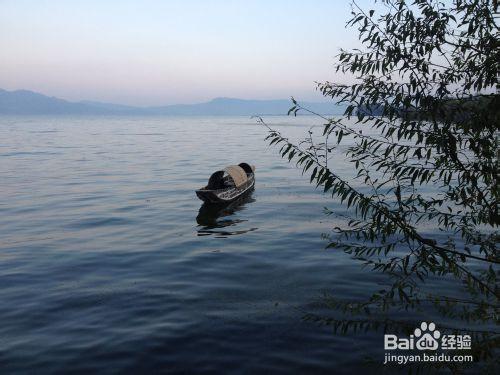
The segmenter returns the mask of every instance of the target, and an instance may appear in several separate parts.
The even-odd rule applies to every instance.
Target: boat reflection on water
[[[206,236],[213,235],[217,237],[224,237],[243,234],[259,229],[257,228],[250,228],[234,230],[230,228],[246,222],[248,220],[240,219],[232,219],[231,216],[237,212],[245,209],[247,204],[254,202],[255,200],[252,196],[252,191],[248,195],[228,204],[223,204],[203,203],[199,210],[196,220],[200,227],[197,231],[199,236]]]

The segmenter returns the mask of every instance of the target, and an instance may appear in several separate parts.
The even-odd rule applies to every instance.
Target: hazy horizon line
[[[270,98],[266,99],[262,98],[244,98],[220,95],[222,96],[215,96],[208,100],[188,103],[177,102],[171,103],[167,103],[156,105],[145,105],[125,104],[117,102],[106,101],[102,101],[95,99],[72,100],[38,91],[23,88],[15,89],[5,89],[0,86],[0,91],[8,92],[10,93],[23,92],[36,94],[55,99],[63,100],[69,103],[92,103],[118,106],[143,109],[158,107],[182,105],[192,105],[209,103],[219,99],[231,100],[250,101],[288,101],[292,102],[292,97],[299,102],[306,103],[316,103],[321,104],[332,103],[331,100],[303,100],[297,97],[293,96],[286,98],[282,97]]]

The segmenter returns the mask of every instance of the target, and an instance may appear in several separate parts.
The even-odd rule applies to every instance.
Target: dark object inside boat
[[[255,167],[245,163],[241,163],[238,165],[231,165],[222,170],[217,171],[212,174],[207,185],[204,187],[196,191],[197,196],[203,201],[211,203],[221,203],[234,201],[236,199],[249,192],[254,187],[255,181]]]

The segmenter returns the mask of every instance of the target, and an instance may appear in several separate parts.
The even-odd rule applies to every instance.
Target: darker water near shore
[[[336,223],[334,218],[325,216],[322,209],[343,210],[309,184],[297,169],[285,162],[264,142],[265,129],[246,117],[130,117],[0,117],[0,368],[0,372],[54,373],[71,371],[114,372],[161,371],[173,373],[211,372],[350,373],[379,369],[384,358],[382,330],[336,335],[330,327],[302,319],[307,313],[336,315],[322,303],[325,293],[347,300],[361,300],[387,284],[386,278],[361,268],[360,264],[338,250],[326,250],[322,236]],[[193,191],[205,183],[211,172],[225,165],[244,161],[256,165],[256,187],[251,196],[239,205],[215,212],[203,210]],[[268,121],[294,137],[301,137],[316,120],[308,117],[272,117]],[[411,320],[438,319],[423,312],[401,312],[400,316]],[[339,160],[335,169],[348,174],[353,168]],[[447,281],[429,280],[430,287],[447,289]]]

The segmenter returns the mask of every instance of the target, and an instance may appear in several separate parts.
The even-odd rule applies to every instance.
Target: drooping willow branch
[[[447,254],[458,256],[462,261],[467,258],[485,262],[499,264],[499,260],[493,257],[485,258],[466,253],[461,252],[438,245],[435,240],[424,237],[412,226],[408,224],[398,212],[391,210],[385,205],[366,197],[365,195],[354,188],[346,181],[322,164],[316,153],[301,149],[300,147],[291,143],[278,132],[269,127],[262,118],[258,118],[259,122],[268,128],[269,132],[267,139],[271,139],[270,144],[277,144],[284,143],[280,151],[281,155],[291,160],[297,157],[297,166],[304,165],[303,169],[304,173],[314,165],[315,167],[311,175],[311,181],[316,179],[317,186],[323,186],[326,193],[332,188],[332,195],[336,195],[340,197],[342,201],[347,200],[349,206],[354,204],[356,214],[361,214],[362,219],[366,219],[368,214],[371,213],[378,223],[386,219],[399,229],[404,236],[419,243],[423,246],[433,249],[439,254],[441,259],[451,266],[458,268],[464,275],[478,285],[481,290],[491,294],[499,298],[500,294],[478,278],[471,271],[464,267],[457,264],[457,261],[450,258]]]

